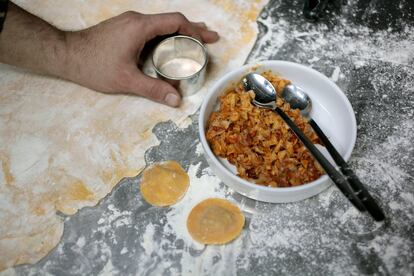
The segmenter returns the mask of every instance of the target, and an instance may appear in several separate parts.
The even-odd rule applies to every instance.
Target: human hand
[[[137,60],[146,42],[158,36],[176,33],[190,36],[210,44],[218,40],[218,33],[208,30],[204,23],[191,22],[180,13],[169,13],[153,15],[146,15],[130,11],[107,20],[87,29],[75,32],[69,32],[65,33],[66,46],[65,69],[60,77],[70,80],[92,89],[107,93],[130,93],[138,95],[175,107],[181,103],[181,96],[174,87],[167,82],[144,75],[137,67]]]

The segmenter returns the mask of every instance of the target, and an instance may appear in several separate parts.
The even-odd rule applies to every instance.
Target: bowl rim
[[[230,171],[221,163],[216,155],[212,151],[206,139],[205,132],[204,119],[207,106],[210,100],[220,86],[225,82],[227,82],[236,75],[253,70],[256,71],[257,69],[269,67],[277,65],[287,65],[300,68],[301,69],[319,75],[319,77],[328,82],[333,86],[336,94],[340,97],[349,113],[353,115],[351,119],[351,125],[354,130],[352,133],[351,142],[343,157],[347,161],[351,155],[352,152],[355,145],[357,132],[355,113],[348,99],[340,88],[334,82],[324,75],[316,70],[301,64],[287,61],[277,60],[270,60],[245,65],[234,70],[228,72],[217,81],[209,90],[209,91],[203,100],[200,110],[198,122],[199,124],[199,138],[205,152],[211,160],[226,176],[231,178],[233,181],[237,181],[251,188],[260,190],[266,192],[272,192],[289,193],[297,191],[306,190],[319,186],[329,179],[327,175],[325,174],[316,180],[299,186],[287,187],[271,187],[255,184],[240,177]]]

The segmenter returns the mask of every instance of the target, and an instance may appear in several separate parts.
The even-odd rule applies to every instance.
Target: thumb
[[[133,78],[131,82],[130,92],[144,97],[154,101],[162,103],[172,107],[178,107],[181,101],[181,97],[177,90],[170,84],[162,80],[153,78],[143,74],[143,73],[138,71]]]

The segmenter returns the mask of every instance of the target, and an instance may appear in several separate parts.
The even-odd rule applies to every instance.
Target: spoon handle
[[[348,181],[355,193],[362,202],[367,210],[376,221],[381,221],[385,219],[385,215],[373,197],[369,193],[354,172],[332,144],[317,123],[313,119],[309,119],[309,123],[323,143],[335,162],[339,167],[343,174],[347,177]]]
[[[352,190],[347,181],[342,174],[338,172],[324,156],[314,145],[307,137],[297,126],[285,113],[285,112],[278,107],[277,107],[272,110],[277,113],[288,125],[309,151],[322,167],[331,179],[341,191],[357,209],[361,211],[365,211],[365,208],[358,197],[354,194]]]

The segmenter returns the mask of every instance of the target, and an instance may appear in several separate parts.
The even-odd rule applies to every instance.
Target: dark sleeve
[[[8,2],[8,0],[0,0],[0,32],[2,31],[4,22],[7,14]]]

